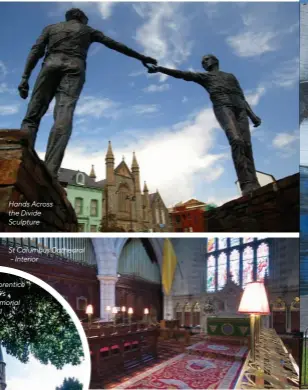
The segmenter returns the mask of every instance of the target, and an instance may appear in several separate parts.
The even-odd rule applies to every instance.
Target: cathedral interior
[[[301,349],[300,334],[308,325],[300,322],[299,261],[299,238],[269,238],[260,237],[200,238],[72,238],[68,237],[28,238],[0,238],[0,265],[5,265],[11,257],[8,247],[20,248],[10,265],[39,277],[55,288],[70,304],[80,319],[89,344],[92,366],[90,389],[115,388],[135,389],[144,388],[184,388],[207,389],[244,388],[258,386],[269,388],[299,388],[299,367],[301,363]]]

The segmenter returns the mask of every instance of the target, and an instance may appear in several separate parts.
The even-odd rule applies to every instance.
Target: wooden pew
[[[118,327],[117,332],[106,336],[93,337],[93,336],[88,337],[88,341],[91,353],[92,367],[92,381],[103,381],[107,376],[116,372],[123,372],[126,364],[133,360],[139,363],[145,361],[150,357],[157,358],[157,329],[151,329],[124,333],[120,331]]]

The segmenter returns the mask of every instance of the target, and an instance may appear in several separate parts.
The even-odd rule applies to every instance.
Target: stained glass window
[[[244,237],[243,240],[243,244],[246,244],[251,242],[254,241],[254,238],[248,237]]]
[[[215,238],[209,238],[208,241],[207,249],[208,253],[211,252],[215,251],[216,249],[216,243]]]
[[[269,249],[268,244],[264,243],[262,243],[258,246],[257,251],[257,280],[259,281],[263,281],[266,273],[268,273],[269,263]]]
[[[227,257],[225,253],[221,253],[218,258],[218,290],[220,290],[225,286],[227,279]]]
[[[212,255],[208,257],[207,262],[207,290],[208,292],[212,292],[215,291],[216,277],[215,270],[216,272],[216,261],[214,256]]]
[[[221,250],[227,248],[227,238],[219,238],[218,241],[218,250]]]
[[[231,247],[238,246],[240,243],[240,239],[238,238],[230,238],[230,245]]]
[[[232,281],[238,285],[240,284],[240,279],[239,275],[240,271],[240,252],[237,250],[235,249],[231,251],[230,258],[230,271],[232,279]]]
[[[243,254],[243,287],[246,286],[247,283],[249,283],[253,281],[253,265],[254,255],[252,247],[249,246],[245,248]]]

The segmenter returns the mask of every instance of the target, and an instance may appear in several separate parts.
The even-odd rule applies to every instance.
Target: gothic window
[[[98,215],[98,201],[94,199],[91,200],[90,209],[90,215],[94,217]]]
[[[83,212],[83,199],[81,198],[75,198],[75,211],[77,215],[81,215]]]
[[[240,253],[237,249],[233,249],[230,255],[230,272],[232,280],[235,284],[240,285]]]
[[[238,238],[230,238],[230,247],[238,246],[240,243],[240,239]]]
[[[255,280],[263,281],[265,276],[269,274],[269,245],[265,238],[260,239],[252,238],[245,239],[235,238],[208,238],[207,245],[206,288],[207,292],[214,292],[223,289],[229,276],[234,283],[243,288],[249,283]]]
[[[216,239],[214,238],[209,238],[208,241],[207,252],[209,252],[207,253],[212,252],[216,250]]]
[[[160,215],[159,210],[157,207],[155,210],[156,224],[159,224],[160,222]]]
[[[130,213],[130,207],[129,190],[127,186],[121,186],[118,193],[118,208],[120,212]]]
[[[219,238],[218,241],[218,250],[221,250],[227,248],[227,238]]]
[[[227,257],[225,253],[223,251],[218,257],[218,290],[220,290],[225,286],[227,279]]]
[[[263,281],[265,276],[268,272],[269,264],[269,248],[268,244],[264,243],[259,244],[259,245],[257,249],[257,280],[259,281]]]
[[[253,280],[253,276],[254,256],[253,249],[251,246],[247,246],[244,251],[243,254],[243,288],[248,283],[252,282]]]
[[[207,265],[207,291],[210,292],[214,292],[216,288],[216,260],[214,256],[212,255],[208,258]]]
[[[164,224],[166,224],[165,216],[165,212],[162,208],[161,211],[161,218],[162,224],[166,225]]]
[[[254,238],[248,237],[244,237],[243,240],[243,244],[247,244],[248,243],[253,242]]]

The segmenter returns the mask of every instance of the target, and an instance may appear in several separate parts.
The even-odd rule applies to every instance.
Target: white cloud
[[[272,142],[273,147],[279,151],[281,156],[286,158],[298,151],[299,147],[299,133],[300,132],[296,131],[292,133],[290,133],[284,132],[276,134]]]
[[[113,7],[115,6],[116,2],[102,1],[103,2],[99,2],[95,5],[97,6],[101,16],[103,19],[107,19],[111,16]]]
[[[170,89],[170,85],[168,84],[164,84],[158,85],[154,84],[150,84],[148,87],[144,88],[144,91],[147,92],[161,92],[166,91]]]
[[[3,61],[0,61],[0,74],[3,74],[1,75],[6,76],[8,72],[7,68]]]
[[[284,88],[288,88],[293,87],[293,86],[298,84],[299,76],[299,58],[295,58],[293,59],[285,62],[281,64],[280,68],[273,72],[272,78],[272,82],[275,86]]]
[[[19,112],[19,104],[14,104],[10,105],[0,105],[0,116],[13,115]]]
[[[215,154],[211,151],[215,145],[215,137],[218,126],[212,108],[202,110],[184,122],[175,124],[168,128],[156,129],[132,133],[123,132],[119,138],[119,145],[113,140],[113,148],[116,159],[116,165],[120,162],[123,155],[129,164],[132,158],[132,151],[135,150],[141,171],[141,183],[146,179],[150,192],[154,192],[158,188],[167,206],[191,197],[195,194],[200,182],[200,177],[206,182],[212,182],[216,180],[222,175],[224,168],[222,162],[226,157],[226,153]],[[85,144],[81,145],[77,141],[69,146],[64,158],[63,167],[83,170],[87,173],[94,163],[98,179],[105,179],[105,170],[104,155],[101,150],[89,153],[91,147]],[[97,139],[90,141],[92,146],[98,143]],[[105,142],[107,149],[107,140]]]
[[[118,103],[114,102],[107,98],[99,98],[91,96],[86,96],[81,99],[78,103],[75,111],[76,115],[85,116],[91,116],[95,118],[107,117],[108,118],[114,118],[118,117],[117,107],[120,105]]]
[[[261,98],[266,92],[266,91],[265,87],[261,86],[260,86],[255,90],[257,91],[245,93],[245,96],[248,103],[252,106],[257,106]]]
[[[132,108],[135,112],[136,114],[140,115],[154,113],[159,111],[159,105],[153,104],[140,104],[132,106]]]
[[[192,43],[188,38],[189,30],[189,24],[181,10],[182,6],[180,3],[175,3],[161,2],[159,3],[142,3],[134,4],[133,6],[138,15],[145,20],[142,26],[137,29],[135,39],[143,48],[146,54],[155,58],[164,66],[173,67],[182,63],[188,58],[191,53]],[[165,81],[166,75],[160,75],[160,81]]]
[[[300,136],[296,133],[278,133],[273,140],[273,146],[279,149],[282,149],[288,146],[289,146],[295,142],[298,141],[299,137]]]
[[[0,83],[0,93],[5,93],[12,94],[16,95],[17,93],[17,89],[8,87],[9,86],[5,83]]]
[[[295,34],[297,35],[298,25],[297,23],[286,28],[284,28],[284,22],[286,22],[276,18],[278,10],[278,5],[274,3],[269,3],[265,4],[255,3],[246,4],[240,6],[240,3],[236,3],[239,8],[238,13],[242,26],[234,33],[229,34],[226,41],[233,50],[235,54],[241,57],[249,57],[260,56],[264,54],[278,50],[284,41],[286,35]],[[234,25],[239,24],[235,22]]]
[[[267,52],[275,51],[277,48],[277,42],[273,39],[276,38],[277,34],[273,32],[260,32],[246,31],[248,32],[241,33],[231,36],[226,39],[227,42],[235,52],[235,54],[241,57],[248,57],[257,56],[263,54]]]

